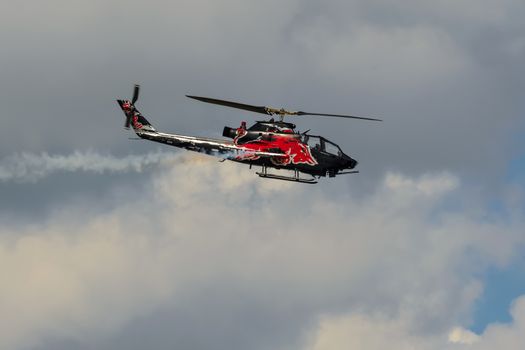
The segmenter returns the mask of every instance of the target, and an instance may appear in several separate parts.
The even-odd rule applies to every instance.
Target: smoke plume
[[[117,157],[109,154],[105,155],[90,151],[84,152],[76,151],[68,155],[54,155],[44,152],[40,154],[26,153],[19,153],[0,160],[0,182],[6,182],[10,181],[21,182],[35,182],[54,173],[61,172],[89,172],[97,174],[111,173],[140,172],[150,167],[171,162],[176,159],[177,154],[172,152],[163,152],[159,151],[140,155],[129,155],[122,157]]]

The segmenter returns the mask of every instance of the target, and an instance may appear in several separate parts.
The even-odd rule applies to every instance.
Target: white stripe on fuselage
[[[195,146],[207,146],[211,148],[218,148],[224,150],[228,150],[246,154],[251,154],[259,156],[272,157],[286,157],[286,154],[269,152],[259,151],[249,149],[236,145],[231,141],[217,139],[193,137],[194,136],[190,136],[171,134],[158,132],[138,131],[137,129],[137,136],[150,136],[152,139],[161,138],[169,139],[180,142],[189,143]]]

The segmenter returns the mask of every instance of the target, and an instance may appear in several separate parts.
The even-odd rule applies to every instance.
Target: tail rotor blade
[[[136,104],[134,103],[138,100],[140,88],[140,85],[136,84],[135,83],[134,89],[132,101],[132,104]]]

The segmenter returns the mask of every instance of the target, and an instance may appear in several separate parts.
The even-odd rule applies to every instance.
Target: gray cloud
[[[510,263],[523,241],[523,197],[503,205],[506,218],[487,210],[486,190],[497,200],[501,189],[507,190],[503,175],[509,159],[520,153],[514,137],[523,133],[524,46],[524,5],[515,1],[443,1],[432,3],[409,0],[393,3],[378,1],[194,1],[55,1],[0,2],[2,48],[0,78],[0,156],[4,176],[57,174],[34,183],[0,182],[0,283],[0,347],[46,349],[192,348],[245,349],[308,348],[326,340],[347,348],[355,339],[389,339],[391,347],[415,344],[424,349],[445,345],[451,328],[468,326],[472,304],[483,289],[477,273],[489,265]],[[134,82],[144,85],[138,106],[160,130],[217,137],[224,126],[257,117],[184,100],[185,92],[313,111],[370,115],[385,118],[383,125],[315,119],[297,120],[299,127],[327,136],[360,161],[361,176],[322,183],[314,189],[258,180],[248,169],[232,164],[219,165],[199,157],[176,156],[177,165],[140,174],[111,173],[109,169],[133,169],[145,159],[125,158],[129,154],[159,154],[155,144],[128,142],[129,134],[122,131],[123,118],[113,99],[128,96]],[[73,164],[73,158],[36,157],[36,167],[6,167],[7,162],[20,162],[16,155],[67,154],[80,151],[79,158],[92,161],[90,168]],[[519,338],[520,321],[506,328],[513,339]],[[357,335],[352,339],[332,340],[340,332]],[[91,176],[87,171],[104,168],[105,176]],[[99,154],[112,154],[114,158],[97,158]],[[64,171],[76,170],[74,178]],[[317,328],[327,326],[326,335]]]
[[[1,59],[4,66],[1,101],[7,129],[25,133],[24,142],[17,142],[15,133],[5,133],[0,140],[3,157],[19,151],[67,153],[71,150],[89,147],[121,153],[128,147],[135,153],[141,146],[128,144],[120,130],[122,119],[112,99],[130,94],[132,82],[142,82],[145,90],[139,105],[161,129],[201,135],[218,135],[224,124],[238,124],[241,119],[256,118],[241,113],[185,102],[184,94],[189,92],[217,97],[232,98],[254,103],[322,111],[377,115],[387,120],[381,125],[310,119],[298,122],[302,130],[310,128],[333,139],[361,161],[362,168],[376,181],[387,168],[415,174],[446,169],[496,183],[508,159],[515,154],[509,133],[523,133],[521,92],[524,87],[522,5],[513,1],[485,1],[481,4],[442,2],[435,4],[407,1],[389,4],[378,1],[333,1],[325,2],[295,1],[258,3],[232,0],[218,2],[202,1],[157,2],[145,4],[134,2],[54,2],[23,7],[4,3],[2,13],[7,54]]]

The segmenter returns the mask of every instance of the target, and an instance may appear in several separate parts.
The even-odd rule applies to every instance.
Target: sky
[[[525,3],[515,0],[401,1],[359,0],[281,0],[107,1],[59,0],[15,2],[0,0],[0,106],[0,348],[12,349],[260,349],[305,350],[374,349],[522,349],[525,345],[525,187],[525,133],[523,93],[525,89]],[[327,179],[314,186],[260,179],[248,167],[131,138],[115,99],[130,97],[135,82],[143,87],[137,106],[159,131],[219,138],[225,125],[232,127],[259,119],[256,115],[188,100],[185,93],[296,110],[379,117],[383,123],[307,117],[293,120],[299,129],[326,136],[359,162],[360,175]]]

